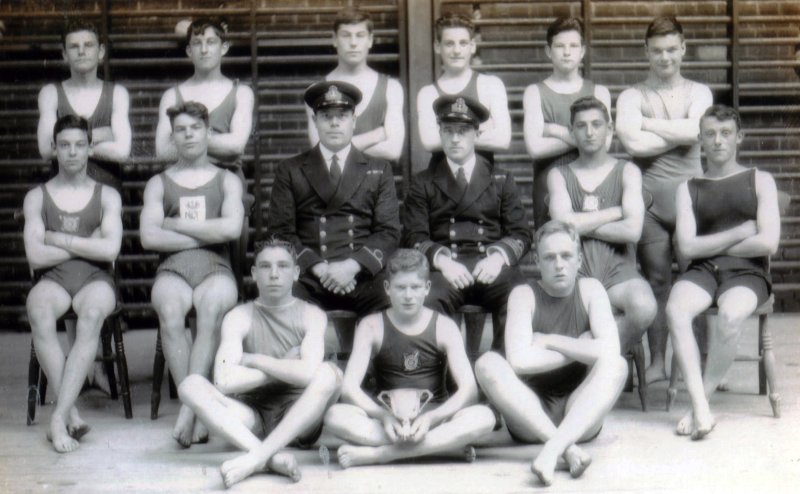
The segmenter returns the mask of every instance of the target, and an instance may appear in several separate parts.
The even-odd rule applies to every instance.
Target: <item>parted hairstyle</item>
[[[268,248],[279,248],[284,250],[289,253],[293,261],[297,261],[297,254],[294,245],[290,242],[282,239],[275,235],[273,235],[265,239],[255,242],[254,247],[254,260],[264,250]]]
[[[540,246],[543,239],[548,236],[559,233],[565,233],[575,243],[578,250],[580,253],[580,237],[575,226],[570,223],[559,220],[550,220],[539,228],[536,232],[535,237],[535,241],[538,251],[538,246]]]
[[[603,115],[606,122],[610,122],[610,116],[607,108],[605,104],[594,96],[581,97],[570,105],[570,124],[573,124],[576,116],[580,112],[592,109],[599,109]]]
[[[427,258],[419,251],[415,249],[397,249],[389,259],[387,265],[390,281],[397,273],[408,272],[417,272],[423,280],[428,280],[430,275],[430,268]]]
[[[448,28],[464,28],[469,31],[470,39],[474,38],[475,34],[475,26],[469,17],[461,14],[451,12],[443,15],[435,21],[435,34],[437,43],[441,41],[443,31]]]
[[[583,44],[585,39],[584,36],[584,27],[582,22],[580,19],[573,17],[560,17],[550,24],[547,30],[546,37],[547,45],[552,47],[552,41],[554,37],[562,32],[571,31],[577,31],[581,38],[581,43]]]
[[[62,46],[66,49],[66,39],[69,34],[80,31],[87,31],[93,33],[98,41],[99,44],[103,44],[98,30],[95,24],[83,18],[68,18],[65,23],[61,35]]]
[[[374,24],[369,13],[367,12],[352,8],[348,8],[338,12],[333,25],[333,30],[334,34],[337,33],[340,26],[345,25],[357,24],[365,21],[367,29],[370,34],[373,33]]]
[[[707,118],[714,118],[720,121],[734,120],[737,130],[738,131],[742,130],[741,118],[739,112],[733,108],[726,105],[716,104],[709,107],[700,118],[700,123]]]
[[[185,42],[188,45],[191,40],[192,36],[201,35],[205,32],[207,28],[212,28],[222,42],[227,42],[228,25],[227,20],[223,18],[201,17],[196,19],[192,22],[187,30]]]
[[[86,133],[89,144],[92,142],[92,132],[87,119],[76,115],[64,115],[57,120],[54,126],[53,133],[53,141],[55,142],[59,133],[67,129],[76,129],[84,131]]]
[[[187,101],[182,104],[169,107],[166,112],[169,118],[171,126],[172,126],[176,117],[182,114],[186,114],[203,121],[207,129],[209,125],[209,120],[207,107],[201,103],[194,101]]]
[[[681,25],[674,16],[658,16],[648,26],[645,36],[646,43],[650,38],[658,36],[665,36],[671,34],[678,34],[683,41],[683,30]]]

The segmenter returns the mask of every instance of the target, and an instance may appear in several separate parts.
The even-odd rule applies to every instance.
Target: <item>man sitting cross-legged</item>
[[[676,228],[677,246],[681,254],[693,262],[672,289],[667,304],[667,319],[675,350],[692,401],[692,409],[678,424],[676,433],[699,439],[711,432],[716,422],[709,409],[708,397],[714,392],[735,358],[744,320],[769,298],[771,283],[766,268],[767,256],[776,253],[780,237],[780,218],[775,181],[769,173],[745,167],[738,162],[737,149],[743,138],[740,117],[734,109],[720,105],[713,105],[700,118],[700,139],[707,158],[708,169],[702,177],[693,178],[679,185],[676,199],[677,219]],[[701,373],[700,356],[692,329],[692,321],[715,302],[719,308],[714,335],[710,342],[705,372]]]
[[[536,259],[541,271],[541,281],[516,287],[509,296],[505,341],[506,359],[493,351],[486,354],[476,362],[476,377],[489,400],[502,414],[510,434],[516,441],[528,443],[544,442],[543,448],[530,467],[544,485],[551,485],[559,457],[566,461],[572,476],[578,478],[592,460],[576,443],[593,439],[599,433],[604,419],[621,393],[627,374],[627,364],[620,355],[619,340],[607,295],[601,284],[593,278],[576,279],[581,260],[579,236],[572,225],[552,219],[536,232]]]
[[[37,356],[48,380],[58,396],[47,435],[56,450],[62,453],[74,451],[78,446],[78,439],[90,430],[78,413],[75,402],[94,359],[103,322],[116,306],[115,287],[109,268],[119,253],[122,238],[121,199],[116,189],[98,183],[86,174],[92,134],[86,119],[69,114],[57,120],[53,130],[53,146],[59,169],[58,174],[46,183],[29,191],[24,200],[24,239],[26,256],[31,268],[40,272],[39,280],[30,291],[27,300],[27,309]],[[71,308],[77,315],[76,338],[66,360],[56,334],[56,320]]]
[[[325,418],[326,428],[344,441],[355,444],[340,446],[337,459],[342,467],[390,462],[395,460],[456,451],[493,429],[496,423],[495,415],[487,406],[477,405],[477,388],[458,328],[453,321],[440,313],[426,308],[423,304],[430,287],[428,262],[424,255],[415,250],[401,249],[396,252],[388,263],[389,279],[383,283],[392,305],[386,311],[367,316],[356,329],[353,352],[346,369],[342,390],[344,403],[332,406]],[[378,391],[406,388],[430,391],[433,396],[430,406],[405,425],[361,388],[369,363],[373,363]],[[458,390],[449,398],[445,384],[445,371],[451,372]],[[474,453],[467,455],[469,460],[474,459]]]
[[[172,139],[179,156],[177,163],[150,179],[145,188],[140,223],[140,238],[144,248],[161,252],[163,260],[158,268],[152,291],[152,304],[158,315],[165,356],[175,382],[179,385],[188,374],[209,375],[218,343],[220,323],[225,313],[236,304],[237,289],[228,251],[228,243],[240,236],[243,221],[242,182],[235,175],[212,164],[208,159],[209,119],[206,107],[200,103],[189,102],[168,110],[172,126]],[[207,432],[201,423],[196,423],[191,410],[184,406],[180,410],[172,436],[184,447],[207,440]],[[191,348],[185,336],[185,317],[193,305],[196,311],[198,328]]]
[[[549,173],[548,186],[550,197],[550,213],[553,218],[574,224],[581,237],[583,263],[579,271],[580,275],[598,279],[607,291],[612,307],[623,314],[618,321],[621,348],[626,352],[639,341],[656,316],[657,305],[650,286],[637,271],[634,248],[641,234],[645,210],[642,194],[641,173],[635,164],[610,156],[606,148],[607,139],[613,134],[613,128],[607,108],[604,103],[593,97],[580,98],[572,104],[570,129],[579,151],[578,159],[568,164],[560,165]]]
[[[315,443],[321,431],[323,413],[337,398],[342,374],[334,365],[323,363],[324,337],[327,321],[325,313],[317,307],[292,296],[291,290],[299,275],[294,248],[289,242],[271,239],[256,247],[256,257],[252,272],[259,294],[256,300],[236,307],[227,314],[223,322],[221,343],[215,359],[214,384],[200,374],[191,374],[179,386],[179,397],[208,427],[212,434],[217,434],[247,453],[222,464],[221,471],[225,485],[229,487],[253,474],[268,469],[299,482],[300,474],[294,455],[280,450],[291,442],[300,447],[309,447]]]

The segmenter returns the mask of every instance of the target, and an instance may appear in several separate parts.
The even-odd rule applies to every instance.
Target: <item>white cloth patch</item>
[[[180,198],[180,218],[191,220],[202,221],[206,220],[206,200],[205,196],[184,196]]]

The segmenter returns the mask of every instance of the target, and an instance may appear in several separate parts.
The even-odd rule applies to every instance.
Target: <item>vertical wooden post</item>
[[[110,0],[105,0],[101,2],[101,14],[102,18],[101,23],[101,37],[106,44],[106,54],[103,60],[103,81],[110,81],[111,77],[110,70],[110,41],[109,37],[110,25]]]
[[[728,11],[731,21],[729,29],[729,33],[731,41],[731,66],[729,72],[729,82],[731,86],[731,106],[738,111],[740,103],[739,85],[740,57],[740,48],[739,35],[740,31],[739,24],[739,16],[740,8],[738,0],[728,0]]]
[[[593,34],[592,19],[591,0],[582,0],[582,13],[584,25],[584,35],[585,53],[583,61],[583,77],[587,79],[591,79],[592,73],[592,44]]]
[[[406,5],[408,24],[407,44],[408,64],[407,98],[409,119],[408,132],[410,147],[410,175],[422,170],[427,166],[429,154],[423,147],[419,137],[416,104],[417,94],[421,88],[434,80],[433,61],[433,24],[431,4],[430,0],[407,0]]]
[[[262,193],[262,176],[261,157],[260,134],[260,110],[258,58],[258,27],[256,22],[257,6],[257,0],[251,0],[250,19],[250,46],[251,68],[251,79],[253,87],[254,97],[254,111],[253,128],[251,134],[254,140],[253,145],[253,176],[254,180],[253,191],[255,198],[255,205],[250,217],[255,216],[255,238],[258,239],[262,238],[263,217],[261,206],[263,200]]]

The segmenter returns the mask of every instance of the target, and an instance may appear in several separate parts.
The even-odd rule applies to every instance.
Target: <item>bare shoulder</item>
[[[600,281],[594,278],[585,277],[578,279],[577,287],[580,291],[581,297],[584,301],[589,302],[599,297],[607,298],[607,294],[603,286]]]
[[[634,163],[630,161],[624,161],[623,175],[627,178],[641,177],[641,171],[639,167]]]
[[[243,338],[250,330],[252,322],[253,302],[247,302],[249,303],[239,304],[232,309],[224,316],[222,326],[222,333],[223,337],[234,337]]]
[[[101,193],[101,201],[104,207],[121,207],[121,197],[118,191],[114,188],[108,185],[102,184]]]
[[[392,77],[388,77],[387,84],[387,94],[393,93],[396,94],[403,94],[403,88],[398,79]]]
[[[419,90],[417,98],[418,102],[427,101],[433,101],[437,93],[435,86],[433,84],[429,84],[424,86]]]
[[[623,90],[620,94],[617,100],[617,104],[618,108],[626,108],[622,103],[631,104],[640,104],[641,100],[641,92],[634,85]]]
[[[116,99],[120,98],[129,99],[129,93],[126,87],[118,83],[114,83],[114,90],[113,97]]]
[[[530,306],[528,307],[533,307],[535,300],[534,292],[532,287],[526,283],[518,285],[511,290],[509,296],[508,305],[515,305],[514,309],[517,309],[520,304]]]
[[[306,331],[310,328],[315,328],[319,329],[320,327],[324,330],[327,325],[327,321],[328,321],[326,312],[316,305],[297,299],[299,303],[303,304],[302,315]]]
[[[57,89],[55,83],[48,83],[41,88],[39,92],[39,102],[47,101],[45,102],[53,101],[57,101]]]
[[[40,208],[43,200],[43,195],[42,186],[37,185],[26,193],[23,203],[23,207],[26,212],[28,212],[29,208]]]

